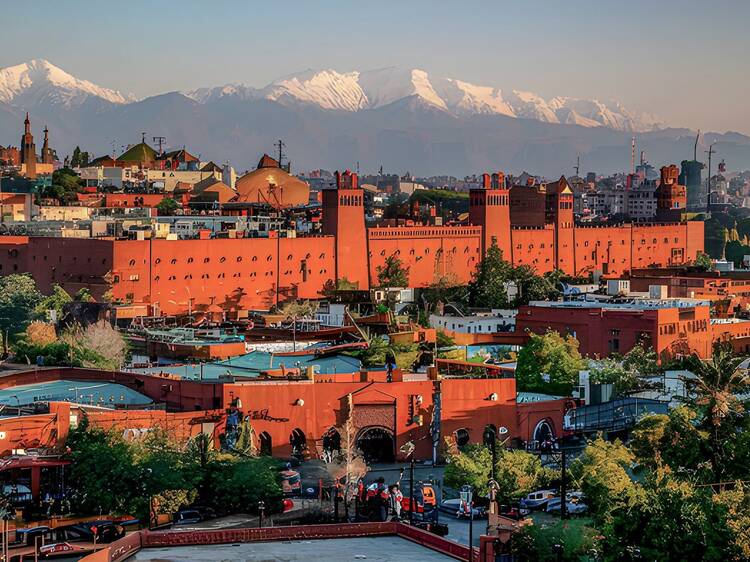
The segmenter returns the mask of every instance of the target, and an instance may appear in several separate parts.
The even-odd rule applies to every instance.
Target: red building
[[[469,225],[433,226],[365,227],[363,194],[356,175],[348,171],[337,175],[338,189],[323,190],[322,236],[281,237],[272,232],[268,238],[191,240],[133,240],[0,237],[0,274],[30,271],[45,292],[56,282],[72,293],[83,287],[89,287],[97,299],[108,291],[115,303],[147,306],[152,314],[177,314],[218,305],[229,313],[252,309],[265,309],[288,298],[318,298],[326,282],[345,278],[365,290],[377,284],[377,271],[389,256],[397,255],[408,270],[409,287],[425,287],[444,279],[460,283],[468,283],[487,248],[494,243],[500,247],[505,258],[515,264],[528,264],[541,273],[557,268],[569,274],[583,275],[598,272],[617,276],[635,268],[682,265],[693,261],[703,250],[703,223],[698,221],[655,224],[629,224],[613,227],[576,227],[573,218],[573,194],[564,178],[545,187],[545,224],[541,226],[511,227],[510,195],[502,173],[483,175],[483,187],[470,192]]]
[[[652,347],[662,359],[683,355],[697,354],[701,358],[711,357],[713,334],[708,303],[696,301],[649,301],[640,302],[616,303],[585,301],[557,302],[541,302],[521,307],[516,318],[516,331],[542,334],[550,330],[572,335],[579,341],[581,353],[586,356],[597,357],[606,357],[613,353],[625,354],[640,342]]]
[[[323,435],[342,431],[345,421],[352,420],[356,446],[372,457],[379,454],[382,461],[401,457],[400,448],[409,441],[414,442],[416,459],[432,459],[434,442],[440,448],[445,437],[455,438],[459,444],[482,443],[485,429],[505,427],[514,442],[539,440],[540,433],[561,437],[564,409],[576,406],[571,400],[562,399],[517,403],[515,379],[502,377],[477,379],[455,378],[431,379],[424,375],[394,375],[394,382],[385,382],[385,372],[371,372],[316,375],[313,380],[260,380],[249,382],[201,382],[129,373],[108,372],[80,369],[47,369],[17,373],[1,378],[0,388],[61,380],[104,381],[129,387],[166,406],[166,410],[113,410],[91,408],[87,415],[94,425],[123,432],[126,437],[135,438],[154,426],[161,426],[181,441],[204,431],[216,439],[227,430],[227,415],[236,413],[236,420],[247,419],[253,429],[256,448],[265,453],[288,458],[294,450],[304,450],[315,459],[323,453]],[[80,419],[81,406],[54,402],[48,413],[34,416],[7,417],[0,419],[0,454],[7,455],[13,449],[62,449],[72,419]],[[71,417],[71,407],[77,414]]]

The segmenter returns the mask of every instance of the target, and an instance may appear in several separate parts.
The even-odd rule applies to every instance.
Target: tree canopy
[[[543,335],[530,334],[530,339],[518,354],[516,373],[517,389],[521,391],[541,392],[560,395],[569,395],[578,378],[579,371],[585,368],[586,364],[579,351],[579,341],[571,335],[563,336],[554,331],[549,331]]]
[[[409,267],[404,266],[402,260],[395,253],[387,256],[383,265],[376,268],[377,274],[378,285],[385,288],[396,287],[408,287],[409,271]]]
[[[547,300],[559,297],[557,286],[564,276],[557,269],[539,276],[532,266],[526,265],[514,266],[503,258],[502,252],[494,242],[487,251],[483,260],[479,263],[472,279],[468,286],[467,296],[469,306],[485,308],[506,308],[515,307],[526,304],[534,300]],[[509,294],[511,288],[515,288],[515,295],[511,298]]]

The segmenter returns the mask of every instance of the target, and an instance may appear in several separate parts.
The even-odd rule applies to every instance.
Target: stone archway
[[[362,429],[355,440],[356,446],[361,452],[368,464],[379,463],[391,463],[395,461],[395,439],[392,431],[383,427],[374,426]]]
[[[545,444],[550,447],[551,447],[556,438],[554,428],[552,421],[546,418],[537,423],[532,435],[533,435],[532,440],[538,448]]]

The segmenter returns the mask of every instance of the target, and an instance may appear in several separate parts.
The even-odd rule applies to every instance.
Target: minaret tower
[[[21,163],[25,165],[25,175],[30,178],[36,178],[36,161],[37,163],[34,140],[31,131],[29,115],[27,111],[24,123],[24,133],[21,142]]]

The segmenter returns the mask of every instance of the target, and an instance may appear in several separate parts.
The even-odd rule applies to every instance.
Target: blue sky
[[[309,68],[332,68],[342,71],[400,65],[481,84],[535,91],[545,96],[560,95],[617,99],[637,110],[653,112],[670,124],[714,130],[738,130],[750,134],[750,112],[746,106],[750,88],[750,31],[750,1],[744,0],[597,0],[467,0],[454,2],[411,0],[278,2],[167,0],[111,2],[49,1],[3,3],[0,18],[6,21],[0,40],[0,68],[34,58],[45,58],[78,77],[140,96],[232,82],[261,86],[280,76]]]

